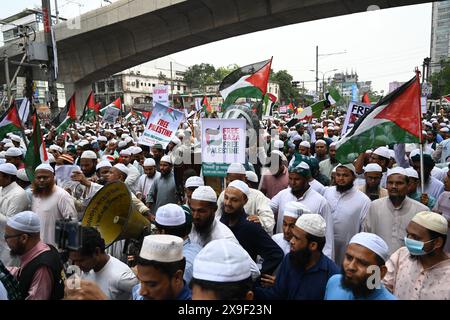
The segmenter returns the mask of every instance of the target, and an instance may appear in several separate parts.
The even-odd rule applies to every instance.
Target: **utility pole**
[[[49,59],[49,64],[47,69],[48,75],[49,104],[51,113],[54,116],[58,111],[56,82],[54,68],[53,42],[52,40],[51,27],[52,23],[51,19],[51,15],[50,0],[42,0],[42,9],[44,28],[45,42],[47,46],[48,55]]]
[[[55,6],[56,23],[57,25],[59,22],[59,13],[57,1],[58,0],[54,0]]]
[[[4,60],[5,74],[7,90],[7,99],[8,105],[5,107],[7,108],[11,99],[11,84],[9,70],[9,59],[7,54],[5,52]]]
[[[173,107],[174,105],[174,101],[173,92],[174,86],[173,81],[172,66],[172,61],[170,61],[170,72],[171,88],[172,104]]]
[[[316,69],[315,67],[316,71],[316,90],[315,90],[318,98],[318,80],[319,82],[318,73],[318,47],[316,44]]]

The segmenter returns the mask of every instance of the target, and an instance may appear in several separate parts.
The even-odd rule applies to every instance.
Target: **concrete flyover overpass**
[[[382,9],[430,2],[418,0],[121,0],[109,5],[89,12],[80,16],[79,25],[67,21],[55,26],[59,65],[59,77],[57,81],[65,84],[68,92],[79,91],[78,104],[84,103],[91,83],[126,69],[157,58],[197,46],[244,34],[291,24],[366,11],[369,6],[376,5]],[[8,54],[20,61],[20,54],[16,44],[9,47],[0,48],[1,52],[7,49]],[[0,69],[0,83],[4,83],[4,71]],[[43,34],[38,34],[37,39],[43,39]]]

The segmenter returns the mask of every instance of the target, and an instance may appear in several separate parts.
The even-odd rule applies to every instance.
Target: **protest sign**
[[[163,85],[159,85],[161,86],[155,86],[153,89],[153,103],[155,107],[157,103],[158,103],[165,106],[169,106],[169,86]]]
[[[365,113],[373,107],[373,105],[364,103],[354,102],[354,101],[349,103],[349,106],[347,110],[346,116],[342,130],[342,134],[343,136],[346,132],[349,124],[353,124]]]

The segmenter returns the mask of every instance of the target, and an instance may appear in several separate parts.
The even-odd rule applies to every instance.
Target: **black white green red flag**
[[[34,180],[34,172],[37,166],[38,166],[42,163],[48,163],[48,155],[46,151],[45,144],[37,115],[35,111],[31,118],[33,129],[33,133],[30,139],[25,156],[24,160],[26,173],[31,182]]]

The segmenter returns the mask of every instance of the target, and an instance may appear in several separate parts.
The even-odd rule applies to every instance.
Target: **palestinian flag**
[[[213,112],[212,107],[209,102],[206,96],[204,96],[203,100],[202,98],[202,103],[201,103],[203,111],[206,114],[204,115],[211,114]]]
[[[97,115],[99,114],[100,108],[100,103],[95,103],[93,90],[91,91],[88,97],[84,107],[82,117],[81,115],[80,121],[91,121],[95,120]]]
[[[450,94],[449,94],[445,96],[442,97],[449,102],[450,102]]]
[[[320,118],[321,115],[326,105],[326,100],[321,100],[307,107],[303,108],[303,110],[294,117],[298,119],[301,120],[308,120],[312,118]]]
[[[352,129],[340,140],[336,144],[336,157],[340,163],[348,163],[353,161],[361,153],[368,149],[375,147],[383,146],[394,143],[419,143],[421,130],[421,90],[418,74],[416,76],[381,100],[374,107],[371,111],[365,114],[357,121]]]
[[[368,104],[372,103],[370,101],[369,95],[368,97],[368,92],[365,92],[363,96],[362,97],[362,101],[360,102]]]
[[[292,103],[292,100],[287,107],[287,110],[288,114],[291,114],[295,112],[295,109]]]
[[[21,131],[22,127],[20,119],[15,103],[14,99],[12,103],[10,106],[0,118],[0,140],[4,138],[5,137],[7,133]]]
[[[122,111],[122,105],[120,97],[119,97],[111,103],[107,105],[107,106],[103,108],[99,111],[102,116],[104,116],[106,110],[110,107],[120,109],[118,110]]]
[[[276,96],[270,93],[266,93],[263,98],[263,109],[262,114],[265,115],[269,115],[271,112],[272,107],[275,102],[276,102],[277,98]]]
[[[231,73],[223,79],[219,87],[220,93],[224,100],[223,107],[224,108],[234,103],[239,98],[252,98],[261,99],[267,91],[267,86],[269,78],[272,60],[272,59],[256,63],[239,68]]]
[[[65,132],[68,127],[76,121],[76,109],[75,98],[75,94],[73,94],[71,98],[69,100],[67,104],[65,110],[67,107],[67,112],[65,117],[63,121],[58,125],[55,131],[56,131],[56,135],[60,135],[61,133]],[[60,117],[60,115],[57,116]]]
[[[48,156],[46,151],[45,144],[41,130],[38,117],[35,111],[31,118],[33,126],[33,133],[31,137],[30,141],[27,147],[27,151],[25,155],[24,161],[25,165],[26,173],[31,182],[34,180],[34,172],[37,166],[38,166],[42,163],[48,163]]]

